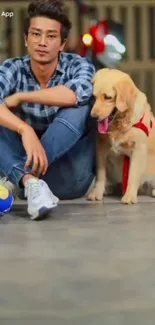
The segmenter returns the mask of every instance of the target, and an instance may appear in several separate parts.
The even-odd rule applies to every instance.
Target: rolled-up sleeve
[[[4,99],[8,96],[12,94],[15,89],[17,80],[17,68],[15,64],[9,59],[5,61],[0,66],[0,104],[4,104]]]
[[[84,58],[78,57],[74,61],[73,60],[71,72],[72,70],[72,78],[65,83],[65,86],[73,90],[77,98],[77,105],[82,105],[88,103],[91,98],[92,98],[93,94],[92,83],[92,79],[95,73],[95,67],[89,62]]]

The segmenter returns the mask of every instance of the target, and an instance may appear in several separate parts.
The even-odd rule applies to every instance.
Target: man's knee
[[[90,115],[90,109],[91,111],[90,105],[86,105],[84,106],[71,108],[67,108],[59,109],[59,110],[56,116],[55,120],[66,125],[67,126],[74,132],[78,134],[78,135],[82,134],[85,129],[87,124],[88,118]]]
[[[53,193],[61,199],[70,199],[80,197],[84,195],[87,191],[94,177],[95,173],[95,139],[93,129],[84,136],[79,139],[73,148],[67,153],[51,165],[43,179],[47,182]]]

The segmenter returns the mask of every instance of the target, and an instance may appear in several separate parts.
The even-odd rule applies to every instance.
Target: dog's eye
[[[104,94],[104,99],[109,100],[113,99],[111,98],[113,97],[106,95],[108,94]]]

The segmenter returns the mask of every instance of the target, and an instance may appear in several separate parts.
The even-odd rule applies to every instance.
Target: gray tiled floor
[[[17,202],[11,213],[0,219],[0,325],[34,325],[138,325],[155,325],[155,202],[152,198],[140,197],[140,203],[132,206],[124,206],[116,199],[105,198],[105,203],[91,203],[84,200],[79,200],[67,202],[62,202],[49,219],[39,222],[31,222],[27,217],[25,203],[21,204]]]

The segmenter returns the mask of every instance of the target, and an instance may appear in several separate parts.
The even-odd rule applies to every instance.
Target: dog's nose
[[[98,118],[98,114],[92,111],[91,113],[91,117],[96,118]]]

